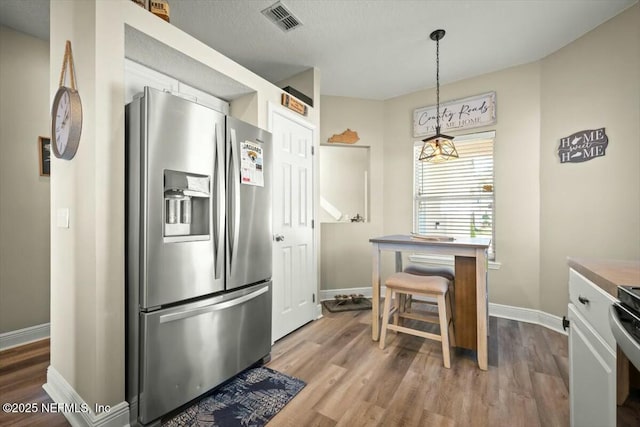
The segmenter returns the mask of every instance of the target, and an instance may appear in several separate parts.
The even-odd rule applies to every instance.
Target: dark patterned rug
[[[262,427],[285,406],[306,384],[305,382],[265,367],[259,367],[244,371],[220,388],[174,417],[162,422],[162,426],[173,427],[183,426],[204,427],[228,427],[241,426]]]

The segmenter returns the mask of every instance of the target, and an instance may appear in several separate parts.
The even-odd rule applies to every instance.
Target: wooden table
[[[455,324],[456,346],[476,351],[479,368],[486,371],[488,367],[488,342],[487,337],[488,325],[487,254],[491,238],[457,238],[452,241],[434,241],[414,238],[409,235],[390,235],[369,239],[373,246],[372,299],[372,339],[378,342],[380,331],[380,297],[381,293],[380,256],[382,251],[395,251],[395,271],[402,271],[402,252],[420,253],[436,255],[455,255]]]

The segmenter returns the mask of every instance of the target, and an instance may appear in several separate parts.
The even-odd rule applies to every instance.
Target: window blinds
[[[444,234],[456,237],[490,237],[492,241],[489,251],[490,259],[494,259],[494,192],[493,161],[493,137],[478,137],[474,138],[454,139],[454,142],[460,158],[439,163],[420,162],[418,158],[423,142],[414,145],[414,231],[421,234]]]

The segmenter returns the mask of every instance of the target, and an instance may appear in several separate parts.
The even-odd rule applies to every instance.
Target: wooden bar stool
[[[450,368],[450,345],[455,347],[455,337],[453,320],[451,314],[451,302],[448,290],[450,282],[446,278],[439,276],[420,276],[402,272],[390,275],[385,282],[386,292],[383,313],[383,320],[379,347],[384,350],[387,330],[388,329],[442,342],[443,361],[446,368]],[[407,307],[400,303],[400,295],[417,295],[435,298],[437,302],[438,314],[430,313],[416,313],[412,311],[407,311]],[[440,335],[398,325],[398,318],[402,318],[440,324]],[[391,299],[395,295],[394,308],[391,307]],[[389,324],[389,318],[393,314],[393,324]]]
[[[410,274],[425,276],[441,276],[453,282],[455,278],[454,269],[450,267],[442,266],[444,267],[434,267],[418,265],[414,264],[409,264],[403,271]]]
[[[440,267],[434,267],[411,264],[403,270],[406,273],[422,276],[440,276],[450,280],[449,289],[450,299],[455,302],[455,277],[454,268],[444,266]],[[455,319],[455,304],[452,304],[451,316]],[[407,298],[406,304],[412,304],[412,298]]]

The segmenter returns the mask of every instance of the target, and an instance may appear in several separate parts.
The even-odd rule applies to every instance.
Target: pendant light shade
[[[423,140],[423,146],[419,158],[420,161],[425,161],[435,163],[441,162],[459,157],[453,141],[453,137],[447,135],[441,134],[440,122],[439,87],[439,41],[445,36],[445,30],[440,29],[434,31],[430,34],[430,38],[436,42],[436,65],[437,101],[436,124],[436,134]]]
[[[439,163],[447,160],[454,159],[459,157],[451,136],[440,134],[440,129],[438,126],[436,130],[436,135],[423,140],[423,146],[419,158],[420,161],[426,161],[434,163]]]

